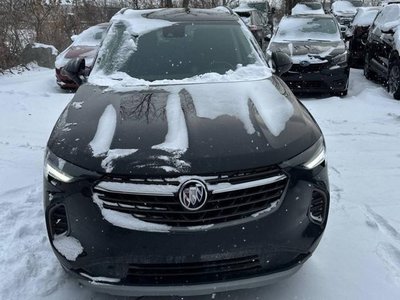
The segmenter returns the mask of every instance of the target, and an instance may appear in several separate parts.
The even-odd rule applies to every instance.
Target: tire
[[[369,80],[373,80],[374,78],[374,76],[369,66],[370,62],[369,56],[370,56],[368,52],[367,52],[365,57],[364,66],[364,76]]]
[[[398,58],[397,58],[391,62],[389,66],[388,78],[387,83],[387,89],[389,93],[393,95],[394,99],[399,100],[400,100],[400,59]]]

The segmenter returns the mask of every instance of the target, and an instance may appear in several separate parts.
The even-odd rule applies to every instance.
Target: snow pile
[[[67,236],[64,234],[60,235],[55,235],[54,237],[53,244],[57,251],[63,255],[67,260],[71,261],[75,261],[78,256],[83,252],[83,248],[79,241],[75,238],[71,236]]]
[[[99,120],[97,130],[93,139],[89,144],[92,150],[94,156],[97,157],[103,155],[109,151],[114,135],[116,127],[117,119],[117,114],[115,108],[110,103],[106,108]]]
[[[137,149],[111,149],[107,151],[106,157],[102,160],[101,165],[105,170],[108,173],[112,172],[114,165],[114,160],[128,156],[138,151]]]
[[[46,48],[51,49],[52,53],[52,55],[58,55],[59,52],[58,51],[53,45],[49,45],[41,43],[34,43],[32,46],[32,48]]]
[[[171,93],[168,98],[166,108],[166,113],[168,124],[168,131],[165,140],[162,144],[152,146],[153,149],[161,149],[170,152],[176,152],[183,153],[187,150],[188,146],[188,133],[184,114],[182,110],[181,102],[179,94]]]
[[[150,232],[167,232],[172,228],[166,225],[146,222],[141,220],[134,217],[130,214],[107,209],[103,207],[103,201],[95,194],[93,197],[93,201],[98,205],[105,220],[114,225],[123,228],[134,230]]]
[[[230,82],[236,82],[250,80],[259,80],[269,78],[272,74],[270,69],[266,65],[258,64],[253,64],[245,66],[238,65],[236,70],[230,70],[224,74],[214,73],[208,73],[199,75],[189,78],[178,80],[169,80],[165,79],[163,80],[147,81],[142,79],[134,78],[123,72],[117,72],[111,75],[107,75],[100,71],[91,74],[88,81],[91,84],[110,87],[106,90],[108,91],[112,90],[122,92],[131,90],[135,87],[141,88],[145,87],[165,85],[190,84],[199,83]]]
[[[325,14],[324,9],[323,11],[322,6],[318,9],[314,9],[306,4],[300,3],[298,3],[292,8],[291,13],[292,15],[296,15],[313,14]]]

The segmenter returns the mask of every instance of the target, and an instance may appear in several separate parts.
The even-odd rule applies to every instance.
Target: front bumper
[[[126,229],[108,222],[92,198],[92,187],[96,180],[84,180],[69,184],[55,185],[45,179],[44,186],[44,203],[46,214],[46,223],[50,240],[54,251],[62,266],[84,284],[102,292],[119,295],[143,296],[158,295],[199,295],[231,290],[256,287],[271,283],[295,273],[317,247],[327,222],[327,214],[321,223],[316,223],[310,216],[310,207],[315,190],[325,195],[325,207],[327,212],[329,205],[329,185],[327,177],[327,166],[323,165],[312,171],[286,170],[289,178],[280,206],[271,214],[263,214],[208,227],[201,227],[172,229],[166,232]],[[55,248],[53,243],[54,233],[51,222],[51,212],[60,205],[64,206],[68,225],[67,235],[79,241],[84,251],[74,260],[68,260]],[[153,270],[159,270],[156,277]]]
[[[298,64],[294,64],[291,70],[281,76],[281,77],[294,93],[325,93],[346,91],[348,87],[349,72],[349,68],[347,65],[343,67],[339,66],[323,66],[311,65],[306,67],[302,67]]]

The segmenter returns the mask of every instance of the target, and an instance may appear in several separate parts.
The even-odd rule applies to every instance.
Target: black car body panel
[[[115,161],[113,173],[121,175],[139,174],[144,175],[155,171],[158,165],[176,167],[174,160],[175,154],[151,147],[163,143],[168,130],[168,123],[165,114],[165,109],[169,92],[160,87],[123,93],[108,92],[98,86],[84,85],[79,89],[71,103],[62,114],[49,140],[49,148],[58,156],[80,167],[100,173],[106,172],[101,165],[103,157],[94,157],[89,144],[95,135],[100,118],[108,105],[112,104],[117,112],[117,126],[110,149],[140,149],[132,156],[122,157]],[[178,160],[186,162],[183,173],[203,174],[245,169],[271,165],[288,159],[305,150],[317,141],[320,136],[320,131],[306,111],[299,109],[298,103],[294,100],[295,113],[286,124],[285,128],[279,136],[274,136],[259,116],[250,99],[249,104],[250,119],[256,131],[249,135],[242,122],[236,116],[230,116],[230,107],[221,107],[221,117],[210,119],[198,117],[189,91],[191,87],[183,85],[178,88],[188,130],[190,148]],[[201,86],[206,90],[233,89],[237,83],[212,83]],[[75,108],[76,103],[83,102],[80,108]],[[263,83],[253,82],[250,86]],[[166,174],[163,170],[159,169],[160,174]],[[165,156],[169,157],[171,161],[166,161]],[[231,132],[227,137],[226,132]]]
[[[144,84],[118,87],[83,84],[58,120],[49,139],[45,165],[44,192],[44,210],[50,243],[63,268],[87,285],[102,292],[129,296],[196,295],[261,286],[292,274],[310,257],[317,246],[327,224],[330,196],[324,140],[320,129],[311,115],[280,78],[273,75],[254,80],[209,82]],[[218,10],[163,10],[151,15],[171,20],[183,18],[184,22],[210,19],[238,22],[236,15]],[[177,148],[159,147],[177,133],[187,132],[187,144]],[[246,32],[256,53],[259,49],[250,32]],[[101,152],[94,140],[109,143]],[[173,112],[183,112],[180,116],[171,112],[171,103],[175,104]],[[62,247],[68,242],[68,252]]]

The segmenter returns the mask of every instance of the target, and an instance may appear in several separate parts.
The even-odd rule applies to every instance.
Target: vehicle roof
[[[303,14],[291,15],[285,16],[286,19],[293,18],[310,18],[310,17],[314,18],[318,18],[323,19],[323,18],[330,19],[334,19],[334,17],[332,15],[328,14],[315,14],[309,13],[311,14]]]
[[[144,10],[144,17],[147,17],[149,19],[157,19],[174,22],[192,22],[215,21],[237,21],[238,17],[227,8],[223,7],[220,7],[212,9],[197,9],[171,8],[148,10]],[[128,9],[120,12],[122,15],[130,9]]]

